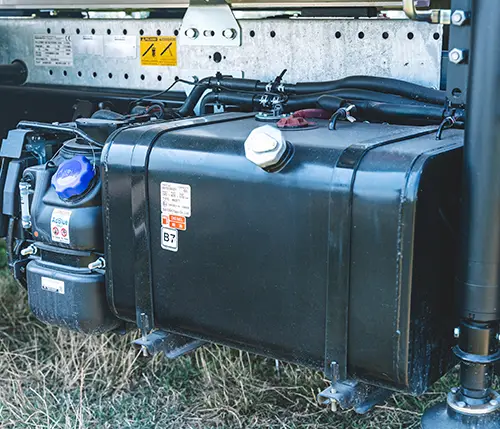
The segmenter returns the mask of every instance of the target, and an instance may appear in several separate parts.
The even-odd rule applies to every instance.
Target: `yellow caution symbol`
[[[141,66],[177,66],[177,54],[176,37],[170,36],[147,36],[141,37],[140,44],[140,50]]]

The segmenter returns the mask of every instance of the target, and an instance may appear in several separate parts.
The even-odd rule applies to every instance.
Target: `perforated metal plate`
[[[144,9],[153,8],[187,7],[189,4],[189,0],[147,0],[143,2],[138,2],[135,0],[120,0],[116,1],[104,0],[94,0],[78,2],[71,0],[0,0],[0,8],[21,9],[107,9],[105,10],[120,8],[140,8]],[[401,1],[395,0],[324,0],[320,1],[316,0],[233,0],[227,2],[239,7],[297,7],[301,5],[332,7],[330,6],[384,7],[401,8]]]
[[[328,80],[361,74],[396,78],[437,88],[440,80],[442,27],[406,20],[361,19],[357,20],[311,19],[269,20],[239,20],[243,39],[241,46],[184,46],[177,43],[177,66],[141,66],[139,42],[140,36],[176,36],[181,25],[181,20],[88,20],[52,19],[0,19],[0,63],[7,63],[17,59],[25,62],[29,71],[28,83],[161,90],[173,82],[175,76],[187,78],[194,76],[201,78],[218,72],[264,80],[274,79],[284,68],[289,69],[284,78],[287,82]],[[71,57],[57,65],[49,50],[42,51],[37,47],[38,54],[49,58],[49,65],[35,65],[35,46],[34,39],[36,35],[56,36],[70,51]],[[93,40],[82,47],[83,36]]]

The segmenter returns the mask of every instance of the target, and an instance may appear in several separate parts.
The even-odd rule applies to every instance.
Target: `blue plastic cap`
[[[52,179],[52,185],[60,198],[65,199],[80,195],[86,191],[95,175],[93,167],[89,160],[85,156],[79,155],[63,162],[58,168]]]

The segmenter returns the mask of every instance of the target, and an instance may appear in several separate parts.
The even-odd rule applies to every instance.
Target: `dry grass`
[[[418,428],[421,412],[426,406],[444,398],[441,393],[430,393],[422,398],[395,395],[386,403],[364,417],[349,411],[334,414],[316,404],[315,395],[327,385],[321,374],[291,364],[281,364],[279,375],[275,372],[275,362],[249,354],[215,346],[204,348],[189,356],[173,361],[166,361],[158,356],[150,360],[142,358],[130,345],[133,336],[108,335],[89,337],[43,325],[35,320],[27,310],[25,293],[17,287],[6,272],[0,270],[0,425],[1,429],[46,428],[141,428],[335,428]],[[442,391],[452,381],[449,377],[436,388],[436,392]]]

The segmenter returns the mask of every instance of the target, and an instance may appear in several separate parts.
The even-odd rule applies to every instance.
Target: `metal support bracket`
[[[331,405],[334,411],[337,403],[343,409],[348,409],[353,408],[359,414],[365,414],[375,406],[385,401],[391,395],[391,391],[386,389],[366,384],[353,380],[346,380],[341,382],[332,383],[332,385],[320,393],[317,398],[319,405]]]
[[[241,46],[241,29],[228,4],[223,0],[190,0],[190,4],[184,16],[182,23],[179,37],[180,44],[195,46]]]
[[[204,341],[199,340],[180,335],[170,333],[159,330],[157,330],[133,342],[133,344],[138,347],[147,352],[148,355],[152,356],[163,351],[165,357],[169,359],[174,359],[191,352],[204,345]]]

